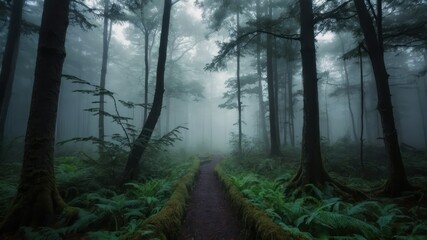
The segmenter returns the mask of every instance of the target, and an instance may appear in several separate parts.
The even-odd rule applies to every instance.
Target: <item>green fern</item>
[[[124,225],[127,219],[131,216],[135,216],[136,209],[141,209],[141,207],[136,207],[142,203],[138,200],[129,199],[126,195],[120,194],[109,198],[99,197],[95,198],[100,202],[94,205],[98,208],[94,212],[100,215],[107,219],[113,219],[114,221],[115,231],[119,230],[120,227]],[[132,214],[128,214],[131,210]]]
[[[115,232],[105,231],[95,231],[93,232],[88,232],[88,238],[91,240],[117,240],[121,239],[120,234],[120,232],[114,231]]]
[[[100,217],[95,214],[90,212],[83,209],[79,209],[79,215],[77,219],[72,225],[58,229],[58,231],[62,234],[68,234],[73,233],[80,232],[86,229],[92,224],[97,223],[100,219]]]
[[[328,228],[328,232],[332,235],[351,234],[359,234],[361,233],[369,239],[374,239],[379,237],[380,230],[370,224],[356,218],[351,217],[340,213],[325,211],[320,209],[308,215],[310,216],[305,220],[305,224],[309,225],[314,224]]]
[[[21,229],[23,233],[25,239],[38,240],[62,240],[60,233],[56,230],[52,228],[46,228],[48,227],[35,229],[30,227],[21,227]]]

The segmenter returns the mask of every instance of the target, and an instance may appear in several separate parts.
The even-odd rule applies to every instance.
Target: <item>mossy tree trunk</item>
[[[25,141],[24,157],[20,181],[16,197],[0,227],[0,232],[14,232],[21,226],[30,226],[35,227],[52,225],[62,211],[65,205],[57,190],[54,172],[54,157],[55,129],[59,94],[63,64],[65,57],[65,40],[68,24],[69,0],[45,0],[44,4],[42,20],[39,36],[39,41],[31,105]]]
[[[148,145],[148,144],[161,113],[164,91],[164,78],[166,61],[169,30],[169,25],[172,5],[171,0],[164,0],[164,7],[161,34],[160,38],[159,53],[156,77],[156,85],[152,108],[144,124],[143,129],[135,141],[129,154],[125,169],[124,170],[121,177],[121,185],[136,176],[139,162]]]
[[[303,99],[304,97],[302,145],[301,160],[301,164],[297,173],[291,181],[290,186],[301,186],[308,184],[322,185],[330,178],[324,169],[321,155],[320,146],[319,112],[316,61],[315,49],[314,28],[312,0],[299,0],[300,5],[301,39],[302,73],[303,81]]]
[[[377,33],[374,27],[374,23],[363,0],[354,0],[355,5],[359,19],[360,26],[364,35],[365,42],[372,65],[372,68],[374,73],[377,91],[378,103],[377,108],[381,118],[382,130],[384,137],[383,138],[389,161],[389,173],[388,178],[383,190],[383,193],[389,196],[399,196],[402,191],[413,189],[412,188],[408,181],[401,155],[395,123],[392,104],[388,78],[389,78],[386,68],[384,58],[384,54],[382,38],[382,25],[381,20],[382,16],[381,1],[377,2],[378,11],[377,16]]]

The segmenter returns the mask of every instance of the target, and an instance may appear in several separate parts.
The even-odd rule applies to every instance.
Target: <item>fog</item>
[[[427,239],[427,33],[427,1],[361,0],[349,1],[212,0],[0,0],[0,229],[0,239],[323,239]]]
[[[189,128],[181,131],[182,141],[175,143],[172,149],[201,154],[226,153],[232,150],[230,142],[232,133],[237,134],[237,109],[218,108],[224,102],[223,95],[227,90],[226,80],[236,77],[235,55],[228,60],[226,68],[215,71],[203,70],[220,51],[218,43],[229,41],[232,37],[234,18],[230,17],[217,32],[209,27],[208,11],[198,6],[192,1],[181,1],[173,7],[169,41],[162,113],[154,131],[154,136],[158,138],[178,126]],[[317,33],[316,40],[321,137],[332,143],[347,138],[353,141],[359,141],[361,129],[360,65],[357,54],[347,59],[345,71],[342,55],[357,47],[355,35],[349,32],[334,32],[326,30]],[[399,141],[419,149],[426,149],[426,92],[426,75],[421,73],[425,66],[426,51],[413,48],[390,48],[385,54],[387,68],[390,75],[390,86]],[[116,100],[130,101],[134,103],[144,103],[144,50],[143,34],[134,23],[123,21],[113,22],[105,89],[113,92]],[[25,134],[30,104],[37,43],[37,34],[29,33],[22,36],[9,110],[7,115],[5,135],[7,142],[22,143]],[[67,56],[64,65],[63,74],[72,75],[98,86],[102,56],[102,18],[88,14],[86,19],[95,26],[91,29],[83,29],[77,24],[72,24],[68,29],[66,43]],[[98,115],[84,110],[96,107],[97,97],[73,91],[86,88],[63,78],[61,87],[56,130],[56,143],[77,137],[97,136]],[[382,146],[382,132],[376,105],[376,89],[369,59],[365,54],[363,59],[364,93],[364,138],[366,143]],[[242,131],[253,144],[262,141],[260,126],[258,96],[254,92],[243,94]],[[296,146],[301,143],[302,123],[302,95],[301,64],[295,58],[292,68],[294,103],[294,131]],[[150,72],[148,102],[152,102],[154,92],[160,28],[159,22],[150,38]],[[281,142],[283,146],[291,141],[289,135],[284,139],[284,129],[288,130],[289,120],[284,112],[287,94],[284,89],[279,89],[279,121]],[[120,116],[129,117],[128,123],[133,124],[139,133],[143,124],[143,107],[130,109],[117,102]],[[255,56],[252,50],[246,50],[241,57],[241,75],[256,74]],[[24,19],[36,25],[40,24],[40,2],[28,1],[24,13]],[[279,56],[276,62],[279,86],[287,81],[285,57]],[[105,120],[105,133],[108,139],[115,133],[123,134],[121,127],[108,116]],[[154,14],[161,15],[161,3],[153,2],[147,6]],[[115,113],[114,102],[106,96],[105,112]],[[248,10],[242,14],[241,22],[243,27],[254,17]],[[266,74],[263,70],[264,103],[268,104]],[[3,50],[7,28],[3,27],[0,36]],[[82,142],[73,144],[79,148],[97,149]],[[346,74],[350,85],[348,97],[345,90]],[[88,6],[97,6],[95,1],[87,1]],[[294,47],[297,54],[299,44],[294,41]],[[268,125],[268,112],[265,116]],[[249,41],[244,47],[250,47]],[[352,111],[351,117],[348,100]],[[352,117],[354,122],[354,135]]]

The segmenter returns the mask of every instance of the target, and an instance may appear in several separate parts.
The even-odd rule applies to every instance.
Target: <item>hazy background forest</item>
[[[235,19],[230,18],[225,27],[215,32],[208,27],[210,19],[202,19],[203,10],[190,1],[183,1],[174,7],[171,23],[171,35],[169,43],[169,53],[166,71],[164,108],[155,132],[158,137],[180,125],[187,127],[189,131],[183,131],[183,141],[176,144],[175,149],[203,153],[229,152],[232,133],[237,134],[237,111],[217,107],[228,100],[229,106],[236,100],[223,98],[225,91],[234,91],[225,83],[235,78],[236,64],[231,61],[224,70],[216,72],[203,71],[205,66],[219,51],[216,41],[223,42],[229,40]],[[322,137],[332,143],[341,140],[355,141],[360,135],[361,110],[359,65],[357,57],[346,59],[346,70],[342,56],[357,46],[358,40],[349,32],[336,32],[324,30],[317,33],[317,55],[319,79],[320,124]],[[425,51],[409,44],[405,46],[388,49],[385,56],[390,76],[390,82],[397,126],[400,141],[420,149],[426,149],[427,106],[425,77],[423,73],[427,56]],[[117,21],[112,23],[112,34],[109,53],[106,89],[115,93],[115,99],[137,103],[144,103],[144,34],[140,27],[127,21]],[[5,141],[14,145],[17,153],[25,133],[29,110],[37,42],[37,35],[29,30],[21,38],[16,74],[5,127]],[[83,12],[91,25],[90,30],[75,24],[71,25],[68,30],[66,45],[67,53],[63,73],[80,78],[98,86],[102,57],[102,18]],[[90,95],[72,92],[85,87],[68,81],[62,81],[56,137],[57,142],[77,137],[97,136],[97,117],[84,109],[96,108],[96,99]],[[291,77],[287,73],[286,56],[279,56],[276,63],[279,86],[279,112],[282,144],[291,144],[289,135],[284,139],[283,129],[289,130],[289,122],[287,114],[289,94],[286,90],[288,78],[292,78],[292,106],[294,113],[293,125],[296,145],[301,141],[302,124],[301,65],[298,61],[298,43],[277,39],[277,45],[290,44],[295,58],[291,60]],[[248,45],[241,59],[241,73],[245,90],[243,94],[243,133],[254,143],[263,141],[259,117],[257,82],[252,80],[256,72],[253,46]],[[365,141],[370,144],[382,145],[379,118],[376,109],[376,92],[369,60],[364,57]],[[153,22],[149,44],[150,73],[149,102],[153,95],[162,1],[153,1],[147,6],[148,20]],[[26,1],[23,18],[36,26],[40,24],[42,2],[36,1]],[[132,118],[129,122],[137,128],[142,128],[141,120],[144,114],[141,107],[130,109],[118,103],[120,115]],[[105,132],[109,138],[115,133],[122,134],[119,125],[107,118]],[[4,47],[7,31],[7,12],[4,11],[0,34],[0,45]],[[248,5],[241,17],[242,28],[249,21],[253,21],[253,11]],[[274,15],[279,16],[289,4],[277,2]],[[80,148],[92,148],[81,143],[77,143],[67,149],[73,151]],[[111,100],[106,99],[106,111],[114,113],[114,106]],[[405,20],[413,14],[390,12]],[[96,6],[96,1],[87,1],[88,6]],[[263,101],[267,101],[265,81]],[[423,14],[419,9],[414,14]]]
[[[426,183],[427,116],[427,2],[423,0],[332,1],[230,0],[64,0],[0,0],[0,58],[2,62],[0,128],[0,169],[6,174],[0,178],[0,233],[18,230],[28,239],[52,234],[52,239],[73,238],[88,234],[89,239],[131,239],[136,236],[150,235],[143,226],[176,200],[175,193],[184,195],[177,211],[183,211],[199,170],[208,166],[213,175],[215,164],[224,159],[215,170],[216,180],[225,185],[232,204],[238,204],[240,196],[234,193],[234,188],[269,216],[267,228],[280,229],[300,239],[314,239],[345,236],[349,239],[382,239],[427,236],[427,203],[424,196]],[[39,107],[47,113],[46,120],[55,123],[54,138],[54,146],[42,154],[39,145],[29,108],[37,103],[37,72],[38,58],[45,51],[41,36],[43,27],[56,25],[52,22],[43,26],[42,15],[53,16],[54,5],[65,6],[69,21],[65,42],[66,55],[62,70],[56,120],[50,117],[49,104]],[[57,228],[26,228],[51,226],[61,211],[71,220]],[[32,205],[31,198],[49,210],[47,214]],[[168,239],[181,239],[179,225],[173,234]],[[162,88],[165,81],[161,105],[157,105]],[[67,21],[67,16],[57,16],[58,22]],[[253,232],[242,230],[247,235],[257,239]],[[162,110],[158,119],[149,118]],[[381,62],[387,67],[379,74]],[[371,34],[364,26],[371,24]],[[38,121],[44,122],[42,110]],[[386,104],[390,94],[392,106]],[[33,211],[29,218],[25,217],[27,211]]]

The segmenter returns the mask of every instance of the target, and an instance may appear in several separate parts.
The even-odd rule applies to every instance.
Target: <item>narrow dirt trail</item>
[[[220,182],[216,177],[214,172],[214,168],[221,159],[219,157],[215,157],[209,162],[203,163],[200,167],[200,172],[195,186],[191,194],[191,198],[188,206],[187,207],[187,213],[181,230],[182,234],[181,240],[235,240],[239,239],[240,230],[237,217],[226,197],[225,193]]]

